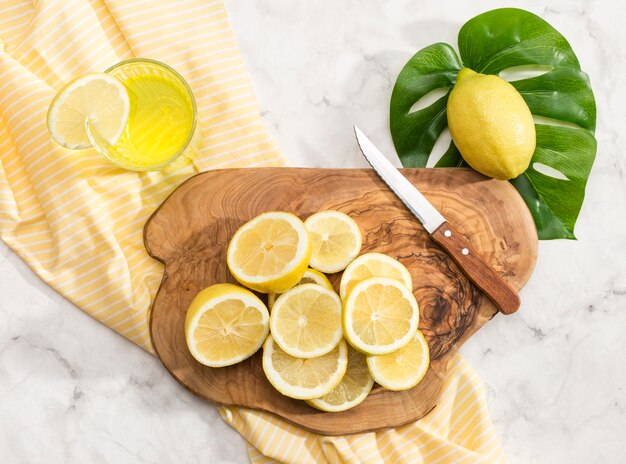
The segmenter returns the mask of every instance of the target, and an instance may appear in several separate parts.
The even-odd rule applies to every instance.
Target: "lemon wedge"
[[[348,363],[346,372],[338,385],[327,394],[319,398],[308,400],[307,403],[314,407],[323,411],[332,412],[343,411],[354,407],[363,402],[373,387],[374,381],[369,371],[365,355],[359,352],[350,346],[348,346]]]
[[[430,361],[429,354],[429,347],[422,333],[418,330],[410,342],[402,348],[394,352],[385,355],[377,356],[368,356],[367,361],[370,372],[375,381],[387,389],[396,391],[409,389],[417,385],[424,376],[429,366]]]
[[[262,363],[265,374],[272,385],[282,394],[297,399],[310,399],[322,396],[330,392],[341,380],[347,370],[347,347],[345,341],[341,340],[337,346],[330,352],[320,357],[304,359],[291,356],[284,352],[275,342],[273,336],[269,335],[264,345]]]
[[[304,284],[309,283],[320,285],[330,290],[333,290],[333,286],[326,276],[322,273],[316,270],[311,268],[307,268],[303,276],[300,280],[295,286]],[[268,296],[268,308],[271,310],[277,297],[281,295],[279,294],[270,293]]]
[[[250,291],[234,284],[215,284],[201,291],[193,300],[186,314],[185,327],[186,340],[190,351],[194,358],[204,365],[212,367],[222,367],[237,363],[253,355],[262,345],[269,331],[269,313],[262,301]]]
[[[347,215],[338,211],[322,211],[312,215],[305,220],[305,224],[311,239],[312,250],[310,266],[322,272],[333,273],[343,270],[358,256],[362,243],[362,235],[356,222]]]
[[[344,335],[353,347],[368,355],[379,355],[396,351],[408,343],[413,337],[418,326],[419,318],[418,305],[411,291],[398,281],[393,279],[380,277],[373,277],[360,282],[352,289],[344,303],[343,319]]]
[[[130,103],[128,94],[123,84],[112,76],[102,73],[95,73],[86,75],[71,82],[61,89],[51,102],[47,115],[47,126],[52,137],[56,142],[64,147],[72,149],[84,149],[92,146],[86,130],[86,121],[94,129],[101,138],[111,145],[115,144],[122,135],[126,127],[130,111]]]
[[[400,282],[408,289],[412,291],[412,279],[410,273],[404,265],[395,259],[387,255],[379,253],[367,253],[360,256],[348,265],[342,276],[340,284],[340,295],[342,299],[346,299],[347,295],[357,283],[371,277],[384,277],[391,278]]]
[[[292,356],[303,358],[309,358],[321,356],[329,352],[338,344],[342,337],[342,304],[338,295],[333,291],[316,284],[304,284],[295,287],[282,294],[276,301],[272,309],[270,320],[270,328],[275,341],[283,351]]]
[[[241,226],[235,233],[229,245],[227,252],[227,264],[230,271],[237,281],[249,288],[264,293],[281,293],[293,287],[303,276],[308,265],[311,253],[311,247],[308,233],[302,221],[292,214],[284,212],[267,212],[258,216]]]

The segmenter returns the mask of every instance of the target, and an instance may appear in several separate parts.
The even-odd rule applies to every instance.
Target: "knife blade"
[[[354,126],[357,142],[364,157],[381,178],[413,215],[417,218],[434,241],[440,245],[450,256],[464,273],[495,305],[503,314],[511,314],[519,308],[520,303],[519,296],[485,260],[471,248],[469,241],[450,224],[445,218],[426,198],[376,147],[358,127]]]

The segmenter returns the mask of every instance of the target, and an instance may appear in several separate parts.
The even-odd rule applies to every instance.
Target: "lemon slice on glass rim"
[[[71,82],[61,89],[53,99],[49,107],[47,115],[47,127],[53,139],[62,146],[71,149],[84,149],[92,146],[86,127],[87,122],[94,131],[110,145],[114,145],[121,137],[127,125],[130,109],[130,100],[126,89],[122,83],[110,75],[102,73],[93,73],[81,77]]]

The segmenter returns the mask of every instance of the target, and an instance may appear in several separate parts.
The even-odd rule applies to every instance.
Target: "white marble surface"
[[[488,385],[489,407],[511,463],[626,463],[626,240],[625,115],[626,87],[626,30],[623,25],[626,6],[622,1],[555,0],[548,9],[538,2],[510,1],[505,4],[528,8],[544,17],[567,36],[592,80],[598,106],[598,156],[589,182],[586,201],[576,230],[579,241],[542,242],[535,274],[523,292],[523,307],[514,317],[496,317],[461,349]],[[247,462],[243,440],[221,422],[213,407],[193,397],[168,376],[158,361],[72,307],[40,281],[4,245],[0,246],[0,462],[7,463],[203,462],[208,463]],[[439,40],[454,44],[459,25],[476,14],[504,4],[492,1],[454,2],[450,0],[356,1],[226,0],[268,126],[293,166],[362,166],[350,126],[356,122],[389,154],[393,153],[387,126],[389,96],[397,73],[415,50]]]

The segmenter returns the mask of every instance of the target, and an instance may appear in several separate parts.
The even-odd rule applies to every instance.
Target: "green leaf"
[[[411,113],[411,108],[423,97],[434,90],[442,88],[452,89],[456,75],[462,66],[456,53],[452,47],[443,43],[437,43],[423,49],[416,53],[403,68],[398,77],[391,97],[390,122],[392,137],[404,167],[425,167],[431,151],[438,137],[447,124],[446,107],[448,94],[441,98],[428,107]]]
[[[549,72],[534,78],[516,81],[511,83],[522,95],[533,114],[571,123],[579,126],[593,133],[595,131],[596,115],[595,101],[587,75],[581,71],[570,68],[556,68]]]
[[[486,12],[470,20],[462,26],[458,38],[459,50],[465,66],[483,74],[496,74],[504,69],[526,65],[545,65],[553,67],[568,67],[579,69],[579,62],[566,39],[546,21],[527,11],[514,8],[503,8]]]
[[[540,239],[575,238],[573,231],[579,210],[584,198],[585,187],[595,158],[596,140],[590,132],[577,128],[542,125],[536,125],[537,147],[527,171],[517,178],[511,181],[521,194],[530,209],[536,224],[543,224],[538,231]],[[537,170],[536,163],[543,164],[560,172],[567,180],[552,177]]]
[[[458,149],[452,140],[447,150],[444,154],[439,160],[434,167],[466,167],[468,166],[463,159]]]
[[[537,124],[537,145],[529,169],[512,182],[525,200],[535,221],[540,239],[574,238],[574,226],[582,205],[586,183],[595,157],[596,143],[593,134],[596,124],[596,106],[589,79],[580,69],[578,60],[567,40],[544,20],[527,11],[511,8],[503,8],[484,13],[468,21],[460,30],[458,40],[462,65],[453,49],[448,45],[439,43],[425,48],[412,57],[399,75],[391,98],[390,127],[396,149],[404,167],[422,167],[426,165],[434,144],[447,124],[446,114],[447,94],[431,105],[416,112],[410,112],[411,107],[428,92],[441,87],[451,89],[459,68],[468,67],[482,73],[497,74],[506,69],[522,66],[537,65],[549,70],[546,74],[511,82],[525,100],[533,115],[545,118],[553,125]],[[442,167],[466,165],[453,142],[435,166]],[[536,163],[557,170],[569,180],[559,179],[543,173],[533,167]]]

